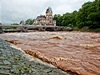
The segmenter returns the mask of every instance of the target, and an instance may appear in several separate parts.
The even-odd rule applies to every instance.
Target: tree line
[[[71,13],[68,13],[68,12],[62,15],[58,14],[55,14],[53,19],[56,20],[58,26],[69,26],[73,27],[77,29],[81,29],[81,28],[85,29],[83,28],[87,29],[85,28],[90,29],[98,29],[96,28],[100,29],[100,0],[94,0],[96,1],[84,3],[80,9],[78,10],[80,11],[76,11],[76,10]]]

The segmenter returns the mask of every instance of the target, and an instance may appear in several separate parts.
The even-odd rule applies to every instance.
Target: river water
[[[70,71],[75,72],[82,75],[100,75],[100,33],[96,33],[82,32],[31,32],[29,33],[8,33],[0,34],[0,38],[1,38],[9,42],[14,44],[18,47],[25,51],[27,53],[40,59],[44,61],[52,64],[59,68],[60,68],[65,71]]]

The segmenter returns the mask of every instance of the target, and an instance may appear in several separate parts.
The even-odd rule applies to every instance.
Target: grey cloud
[[[45,14],[45,12],[47,8],[47,7],[51,7],[53,11],[54,14],[63,14],[67,12],[71,12],[75,10],[78,10],[84,2],[90,1],[94,1],[92,0],[72,0],[74,1],[70,0],[0,0],[1,2],[1,6],[0,4],[1,8],[1,16],[0,16],[2,24],[3,23],[9,24],[12,23],[18,23],[22,20],[26,20],[26,19],[30,18],[34,19],[35,18],[39,15],[41,14]]]

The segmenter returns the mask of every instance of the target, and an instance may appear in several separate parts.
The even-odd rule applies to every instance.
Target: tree
[[[96,0],[93,2],[88,2],[82,5],[82,7],[77,14],[75,20],[76,18],[76,25],[80,28],[85,27],[83,26],[88,26],[90,28],[100,28],[100,20],[99,22],[100,18],[100,10],[99,12],[100,6],[100,0]]]
[[[62,26],[61,21],[62,23],[62,16],[59,14],[55,14],[53,18],[53,20],[56,20],[56,25],[58,26]]]
[[[72,26],[76,27],[80,29],[84,27],[86,28],[87,27],[90,29],[100,28],[100,0],[96,0],[92,2],[87,2],[83,4],[81,8],[80,7],[79,11],[73,11],[72,13],[68,13],[68,12],[62,15],[62,16],[59,14],[55,14],[53,19],[57,21],[57,25],[60,26]]]
[[[24,22],[26,22],[26,24],[32,25],[34,21],[33,19],[28,19]]]
[[[67,14],[63,14],[63,19],[62,24],[65,26],[69,26],[67,25],[72,23],[71,22],[72,14],[70,13],[65,13]]]
[[[20,25],[17,23],[12,23],[14,24],[10,24],[13,25]]]

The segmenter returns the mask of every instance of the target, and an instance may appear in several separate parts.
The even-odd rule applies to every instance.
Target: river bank
[[[71,75],[62,71],[61,70],[49,65],[43,64],[43,61],[42,63],[39,61],[35,59],[32,59],[32,57],[25,54],[25,52],[21,51],[19,47],[18,49],[16,46],[10,44],[10,43],[5,42],[4,40],[0,39],[0,75]],[[17,48],[16,50],[15,47]]]

